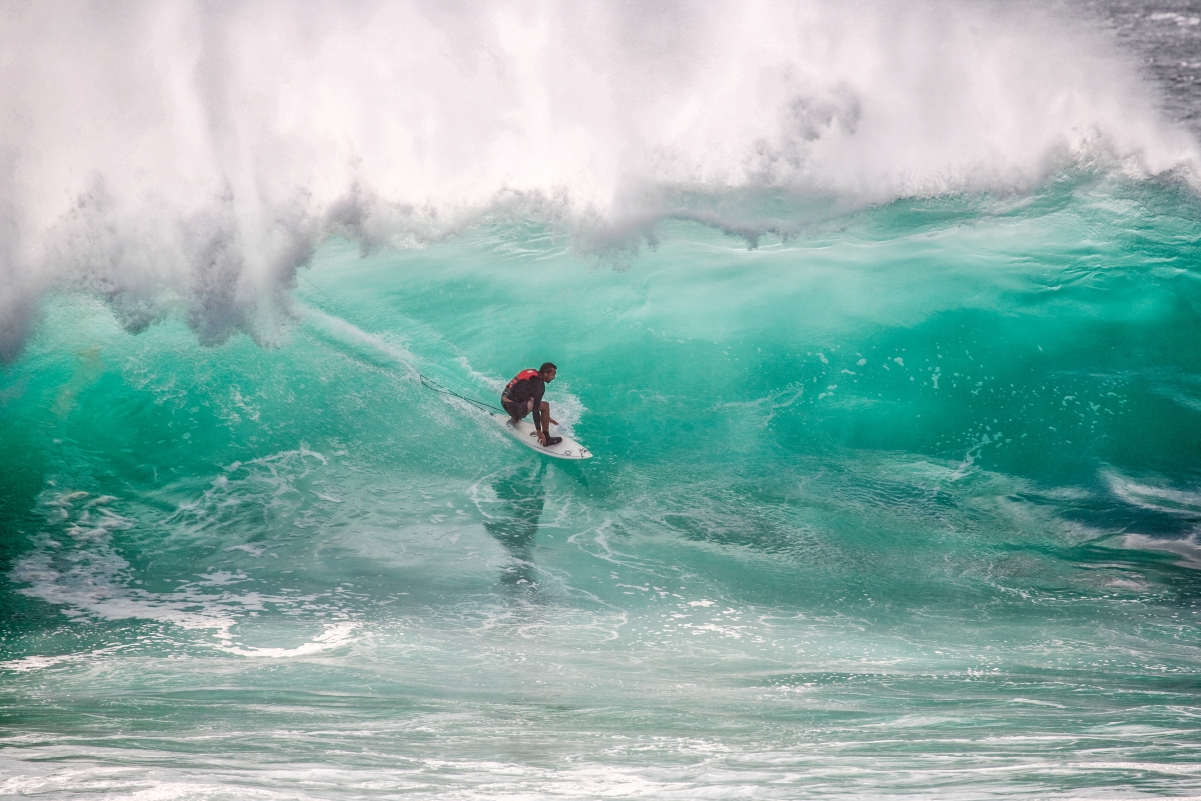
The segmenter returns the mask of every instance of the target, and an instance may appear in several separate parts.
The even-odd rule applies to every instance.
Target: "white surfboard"
[[[562,436],[562,442],[546,448],[540,444],[536,435],[536,429],[531,421],[523,420],[514,424],[508,415],[493,415],[494,419],[512,436],[518,441],[535,450],[548,456],[564,459],[587,459],[592,457],[591,453],[583,446],[568,437],[557,434],[553,436]]]

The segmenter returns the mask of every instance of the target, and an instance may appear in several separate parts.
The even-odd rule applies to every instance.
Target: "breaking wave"
[[[6,11],[0,30],[0,359],[14,360],[32,330],[44,292],[79,288],[105,298],[125,327],[136,332],[178,309],[204,343],[220,343],[238,331],[270,345],[293,313],[289,287],[322,241],[335,233],[372,248],[421,246],[493,219],[546,223],[583,253],[618,254],[656,240],[656,222],[669,215],[695,220],[756,243],[762,235],[789,235],[831,210],[942,193],[1007,193],[1031,188],[1062,169],[1115,170],[1139,176],[1196,175],[1196,145],[1157,111],[1157,96],[1101,26],[1031,5],[864,2],[591,4],[538,2],[443,4],[431,3],[138,3],[39,4]]]

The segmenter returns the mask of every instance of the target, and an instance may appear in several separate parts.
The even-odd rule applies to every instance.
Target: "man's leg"
[[[502,401],[502,405],[505,411],[509,414],[511,423],[517,423],[529,414],[529,408],[527,404],[506,403]]]

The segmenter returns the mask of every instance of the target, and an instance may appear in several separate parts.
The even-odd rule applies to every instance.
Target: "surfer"
[[[532,412],[534,424],[539,442],[546,448],[562,442],[562,437],[550,436],[549,425],[558,423],[550,415],[548,402],[542,401],[546,384],[554,380],[558,369],[552,362],[545,362],[538,370],[526,369],[517,374],[506,386],[501,395],[501,404],[514,423],[523,419]]]

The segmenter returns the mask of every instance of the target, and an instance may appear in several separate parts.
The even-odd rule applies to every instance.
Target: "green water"
[[[422,249],[361,252],[343,239],[327,240],[296,280],[292,318],[275,348],[239,337],[205,348],[178,314],[131,335],[90,295],[52,296],[23,357],[0,373],[0,606],[0,791],[12,795],[154,798],[601,797],[1127,797],[1201,794],[1198,597],[1201,592],[1201,203],[1173,184],[1088,175],[1064,175],[1028,196],[915,199],[817,217],[794,236],[747,242],[686,220],[666,221],[637,253],[589,255],[552,228],[498,223]],[[597,455],[585,463],[551,462],[514,443],[482,412],[424,389],[418,373],[489,403],[512,374],[550,359],[560,366],[547,397],[563,427]],[[806,215],[779,198],[779,214]]]

